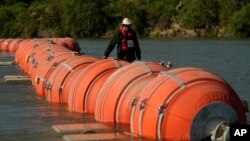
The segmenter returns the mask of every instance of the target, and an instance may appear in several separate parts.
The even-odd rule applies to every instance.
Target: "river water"
[[[229,83],[238,94],[240,98],[246,100],[250,105],[250,66],[248,61],[250,60],[250,39],[189,39],[140,39],[139,41],[141,46],[142,54],[142,59],[146,61],[171,61],[174,67],[195,67],[207,69],[219,75]],[[94,122],[94,118],[81,114],[68,112],[65,106],[61,106],[56,104],[51,104],[45,101],[45,99],[36,95],[33,86],[29,84],[6,84],[2,78],[6,75],[10,75],[23,74],[22,70],[16,66],[1,66],[0,69],[0,141],[25,141],[29,140],[44,141],[58,141],[62,140],[62,135],[56,133],[52,130],[51,126],[55,124]],[[78,41],[82,49],[82,53],[102,57],[105,49],[109,41],[108,39],[84,39]],[[6,54],[0,53],[0,61],[6,61],[13,60],[14,56],[11,54]],[[116,51],[115,49],[111,55],[115,57]],[[250,116],[247,112],[248,121],[250,121]]]

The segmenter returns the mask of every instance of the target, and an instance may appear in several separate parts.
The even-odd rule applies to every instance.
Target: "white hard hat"
[[[124,18],[122,22],[123,25],[131,25],[131,22],[129,18]]]

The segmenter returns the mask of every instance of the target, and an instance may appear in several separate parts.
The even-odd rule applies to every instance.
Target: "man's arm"
[[[116,36],[118,36],[116,32],[110,41],[105,51],[104,56],[105,58],[109,57],[109,55],[113,50],[116,44],[118,39],[117,40],[118,37]]]
[[[138,60],[141,60],[141,52],[140,47],[136,33],[134,31],[135,39],[135,46],[136,56]]]

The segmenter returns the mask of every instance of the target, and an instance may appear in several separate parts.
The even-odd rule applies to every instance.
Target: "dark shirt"
[[[117,59],[120,60],[125,60],[131,62],[137,59],[140,60],[141,60],[141,51],[140,49],[138,40],[135,32],[132,30],[128,31],[132,34],[133,34],[133,41],[134,47],[128,48],[130,49],[124,50],[122,48],[122,41],[124,38],[127,39],[122,33],[119,29],[114,35],[108,45],[104,54],[105,58],[107,58],[114,48],[116,44],[117,46]]]

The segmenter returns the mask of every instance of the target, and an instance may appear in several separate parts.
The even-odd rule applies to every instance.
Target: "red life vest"
[[[123,37],[121,41],[122,45],[120,46],[122,46],[122,50],[125,51],[132,47],[136,47],[134,45],[134,36],[132,32],[125,30],[121,28],[120,29],[121,34],[122,32]]]

